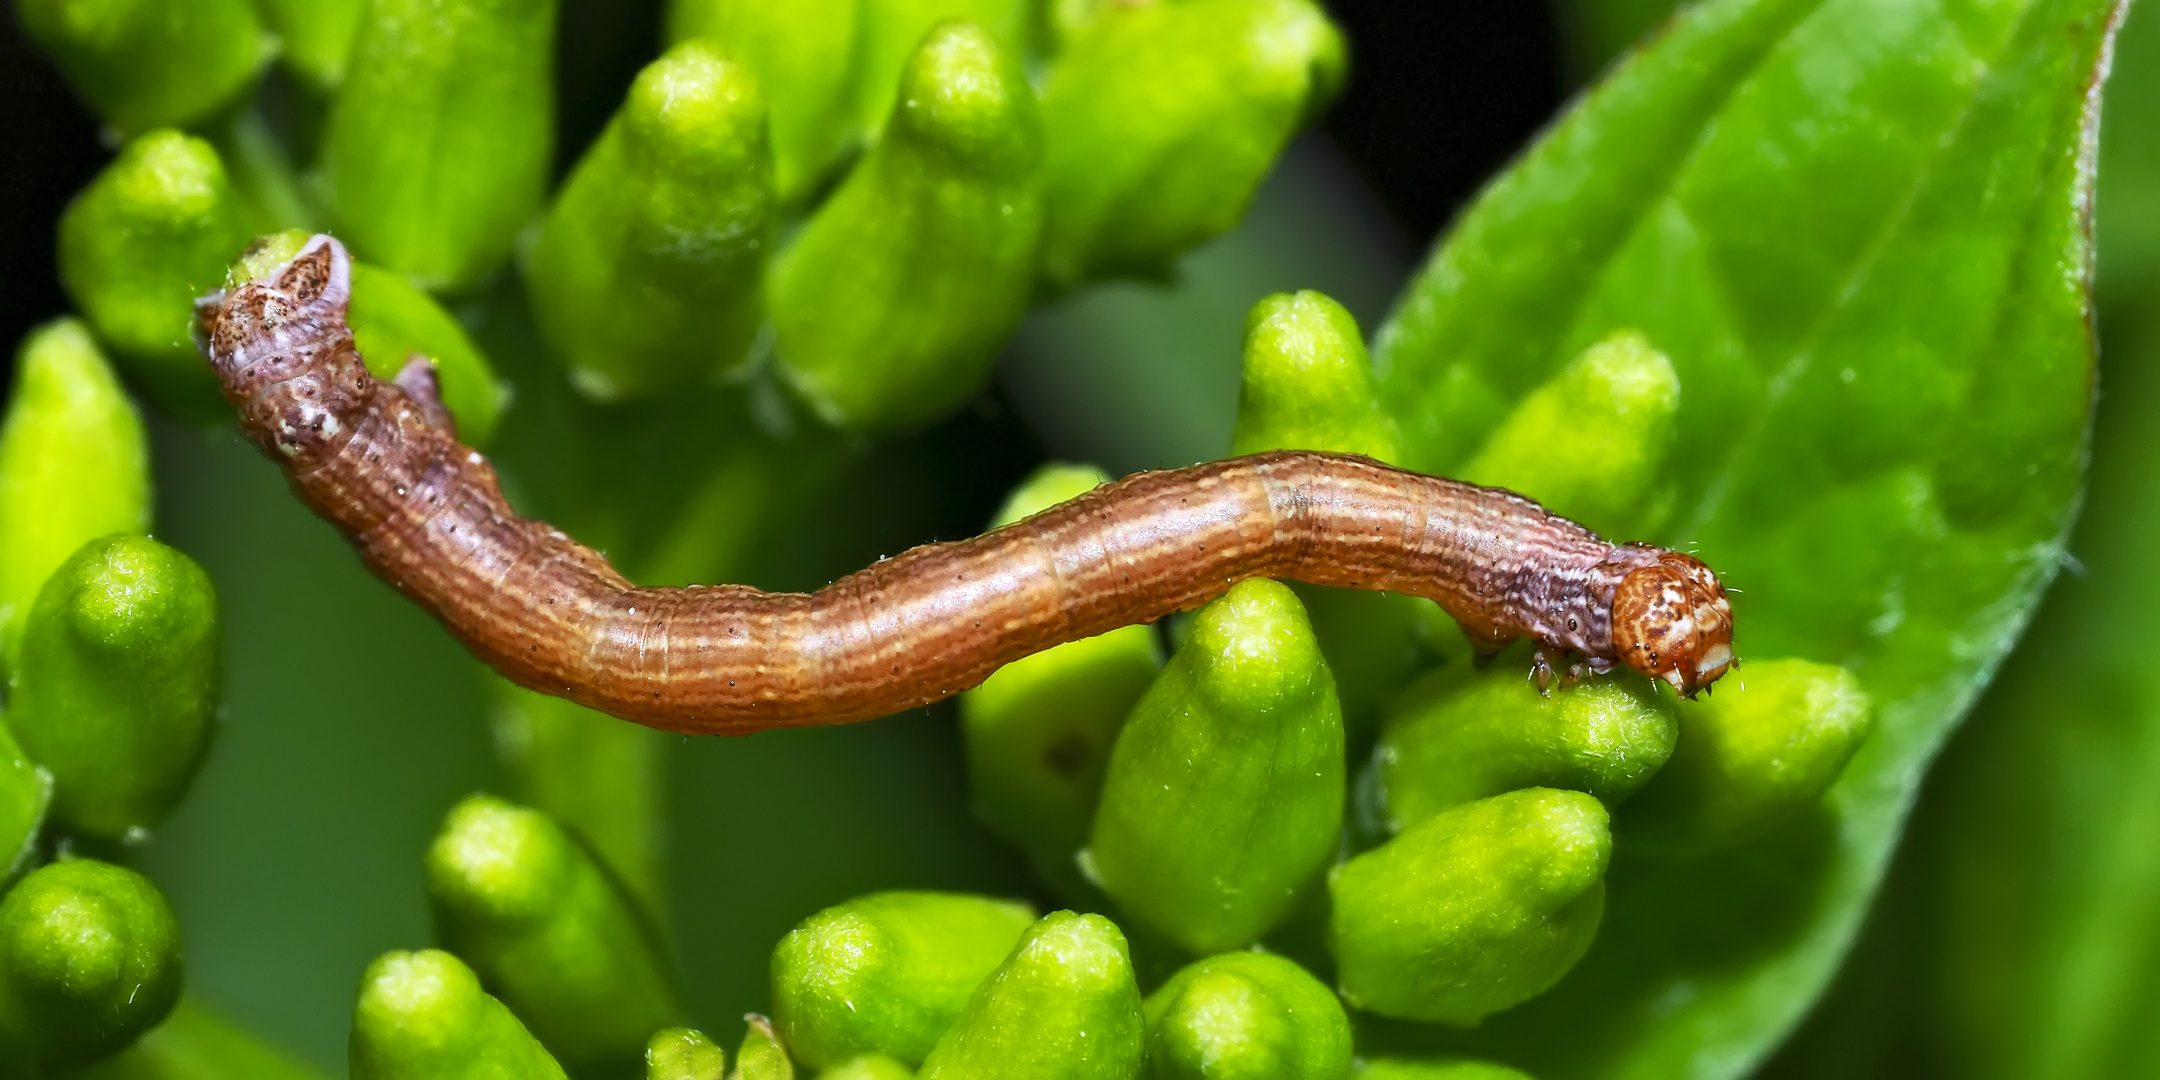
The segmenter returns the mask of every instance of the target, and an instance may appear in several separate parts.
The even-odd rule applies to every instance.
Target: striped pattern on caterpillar
[[[261,278],[198,302],[199,337],[246,434],[285,469],[297,495],[349,537],[369,568],[432,612],[477,655],[517,683],[644,724],[687,733],[738,734],[779,726],[853,722],[898,712],[975,686],[1001,665],[1051,646],[1199,606],[1249,576],[1422,595],[1440,604],[1487,654],[1522,636],[1536,640],[1541,686],[1576,653],[1575,671],[1629,666],[1692,697],[1733,665],[1731,610],[1714,572],[1690,555],[1642,544],[1616,545],[1514,493],[1408,472],[1356,456],[1288,450],[1133,476],[972,540],[918,547],[807,594],[766,593],[742,585],[636,588],[595,552],[510,508],[485,457],[459,443],[424,360],[385,383],[367,373],[346,322],[351,262],[336,239],[314,236],[296,257]]]

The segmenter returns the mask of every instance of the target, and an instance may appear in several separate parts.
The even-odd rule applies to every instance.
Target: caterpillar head
[[[1724,588],[1707,565],[1687,554],[1666,551],[1656,561],[1630,571],[1619,583],[1612,608],[1612,638],[1620,661],[1654,679],[1665,681],[1687,699],[1716,680],[1736,663],[1731,644],[1733,619]]]

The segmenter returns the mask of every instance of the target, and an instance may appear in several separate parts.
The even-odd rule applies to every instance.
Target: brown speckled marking
[[[365,371],[346,324],[350,263],[338,242],[319,235],[284,268],[198,305],[203,344],[247,435],[284,466],[299,497],[345,532],[373,571],[434,613],[479,656],[518,683],[651,726],[692,733],[745,733],[769,727],[861,721],[937,700],[976,685],[1001,665],[1045,648],[1201,605],[1244,578],[1261,576],[1421,595],[1439,603],[1488,649],[1527,635],[1541,643],[1539,670],[1571,651],[1592,671],[1624,663],[1689,694],[1717,679],[1730,662],[1730,612],[1716,577],[1693,557],[1645,545],[1615,545],[1513,493],[1397,470],[1358,456],[1283,451],[1130,477],[973,540],[915,548],[809,594],[769,594],[744,586],[635,588],[593,551],[510,509],[485,458],[457,442],[422,376],[384,383]]]

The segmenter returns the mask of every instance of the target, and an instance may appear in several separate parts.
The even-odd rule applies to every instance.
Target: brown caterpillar
[[[347,534],[372,570],[434,613],[479,656],[514,681],[642,724],[689,733],[745,733],[775,726],[856,722],[931,702],[976,685],[1001,665],[1048,647],[1201,605],[1244,578],[1262,576],[1427,596],[1457,618],[1487,655],[1523,635],[1540,643],[1536,672],[1543,686],[1570,651],[1595,672],[1623,663],[1692,696],[1732,665],[1730,609],[1716,575],[1692,556],[1643,544],[1616,545],[1514,493],[1398,470],[1358,456],[1280,451],[1131,477],[975,539],[915,548],[809,594],[769,594],[741,585],[635,588],[590,549],[508,507],[489,462],[457,441],[425,360],[409,365],[394,383],[370,376],[345,324],[351,264],[337,240],[317,235],[295,258],[260,279],[198,302],[200,339],[246,434],[284,467],[298,496]]]

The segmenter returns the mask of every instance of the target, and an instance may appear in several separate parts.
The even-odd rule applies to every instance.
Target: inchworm
[[[839,723],[884,716],[974,687],[1001,665],[1054,645],[1199,606],[1249,576],[1423,595],[1441,604],[1485,651],[1525,636],[1538,641],[1541,684],[1570,651],[1596,672],[1623,663],[1692,696],[1732,664],[1730,608],[1715,574],[1692,556],[1642,544],[1616,545],[1514,493],[1408,472],[1356,456],[1288,450],[1130,477],[975,539],[918,547],[805,595],[766,593],[741,585],[635,588],[595,552],[510,508],[486,459],[458,442],[424,360],[384,383],[365,369],[345,321],[351,264],[339,242],[321,235],[270,275],[198,302],[201,341],[246,434],[284,467],[298,496],[345,532],[373,571],[435,613],[471,650],[514,681],[643,724],[690,733],[744,733],[776,726]]]

